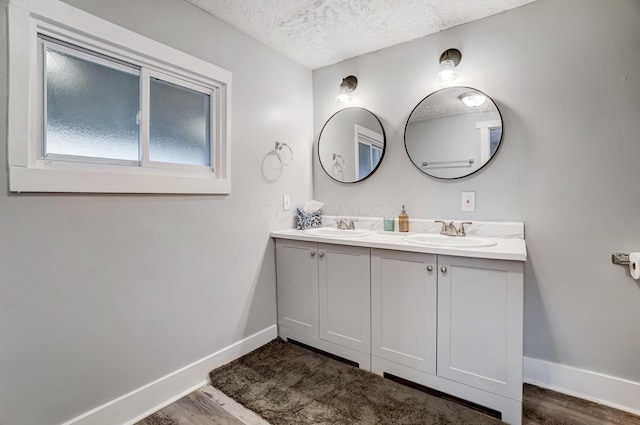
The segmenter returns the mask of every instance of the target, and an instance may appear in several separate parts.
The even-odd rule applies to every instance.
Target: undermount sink
[[[351,238],[363,237],[369,234],[369,231],[365,230],[355,229],[340,229],[328,227],[322,227],[320,228],[315,228],[311,229],[303,230],[303,233],[311,235],[320,236]]]
[[[437,234],[429,234],[422,233],[418,234],[414,234],[403,238],[403,240],[414,243],[431,246],[442,247],[457,247],[462,248],[467,247],[471,248],[476,247],[489,247],[497,245],[496,242],[488,238],[472,237],[467,236],[463,237],[456,237]]]

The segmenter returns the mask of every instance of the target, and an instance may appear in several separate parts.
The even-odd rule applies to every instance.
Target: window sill
[[[230,180],[218,178],[213,174],[193,174],[175,173],[164,170],[158,172],[141,174],[133,170],[86,170],[43,168],[30,168],[14,166],[9,166],[9,183],[11,192],[40,192],[63,193],[143,193],[156,194],[160,193],[169,194],[229,194],[231,187]]]

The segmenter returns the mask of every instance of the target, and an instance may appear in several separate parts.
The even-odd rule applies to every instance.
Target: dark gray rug
[[[451,402],[438,398],[283,341],[275,340],[253,352],[211,372],[210,377],[212,385],[275,425],[337,424],[344,425],[360,424],[383,425],[395,424],[418,425],[490,425],[503,424],[499,420]]]

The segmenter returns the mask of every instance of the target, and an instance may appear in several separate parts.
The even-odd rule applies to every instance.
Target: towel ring
[[[335,161],[334,165],[338,172],[343,173],[344,171],[345,160],[344,159],[341,155],[334,153],[333,156],[333,160]],[[342,164],[341,165],[338,159],[342,160]]]
[[[293,161],[293,153],[291,147],[286,143],[284,143],[277,141],[275,143],[275,151],[278,158],[282,165],[290,165]],[[290,160],[287,162],[282,159],[280,151],[285,147],[289,150],[290,154]]]

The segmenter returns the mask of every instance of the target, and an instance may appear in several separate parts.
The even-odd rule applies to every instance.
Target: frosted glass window
[[[56,1],[15,0],[7,5],[8,23],[7,58],[10,64],[4,83],[11,87],[7,95],[8,130],[6,141],[9,191],[14,192],[87,193],[154,193],[229,194],[231,189],[230,169],[231,153],[230,147],[232,72],[208,62],[172,48],[69,6],[62,11]]]
[[[46,47],[44,55],[44,66],[46,90],[44,156],[49,154],[135,161],[139,161],[139,128],[137,124],[137,116],[140,104],[139,93],[139,72],[132,67],[133,74],[96,63]],[[101,57],[98,61],[105,62]]]
[[[150,84],[150,129],[149,152],[150,161],[207,166],[211,166],[210,125],[211,113],[210,109],[211,101],[210,95],[157,79],[152,77]]]

